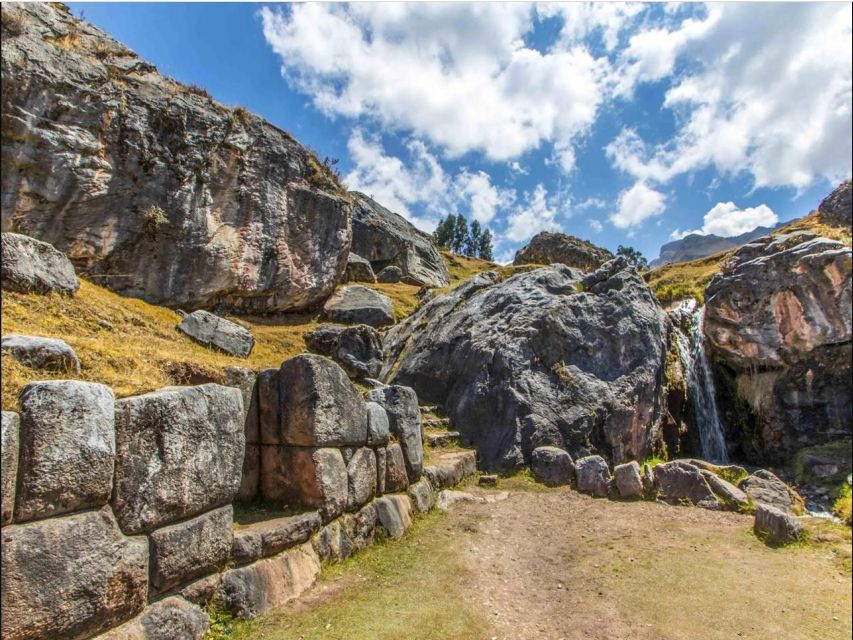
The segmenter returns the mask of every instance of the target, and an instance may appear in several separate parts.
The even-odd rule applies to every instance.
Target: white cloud
[[[619,210],[615,213],[609,216],[609,220],[619,229],[629,229],[637,226],[647,219],[661,214],[665,209],[665,195],[651,188],[645,183],[641,181],[621,193],[618,200]]]
[[[778,223],[778,216],[771,208],[764,204],[743,209],[738,208],[733,202],[719,202],[704,215],[704,223],[701,229],[689,231],[675,231],[670,235],[670,239],[680,239],[690,234],[708,235],[712,234],[725,237],[736,236],[750,231],[760,226],[771,227]]]
[[[514,198],[514,192],[506,189],[499,189],[492,185],[490,176],[482,171],[471,173],[464,170],[455,178],[456,193],[461,200],[467,201],[469,210],[472,217],[482,223],[489,223],[495,216],[498,210],[511,204]]]
[[[574,166],[574,142],[594,123],[603,95],[608,65],[606,58],[595,59],[583,45],[564,46],[543,53],[524,44],[524,37],[533,31],[533,5],[484,3],[401,3],[339,4],[307,3],[290,5],[284,10],[265,8],[261,9],[264,37],[281,60],[284,75],[299,90],[311,96],[315,106],[328,115],[371,119],[386,130],[403,130],[438,147],[452,158],[471,151],[483,152],[490,161],[512,160],[544,143],[553,145],[555,157],[566,172]]]
[[[525,193],[525,202],[517,207],[508,217],[508,224],[503,236],[509,240],[515,242],[526,241],[540,231],[560,231],[559,225],[555,220],[558,214],[556,206],[549,198],[546,188],[540,182],[531,193]]]
[[[508,165],[512,172],[521,175],[526,175],[530,172],[520,165],[519,161],[513,161]]]
[[[618,43],[620,34],[644,8],[641,3],[631,2],[568,2],[564,3],[549,3],[537,5],[537,13],[542,17],[551,17],[559,15],[564,21],[560,34],[560,41],[563,46],[571,46],[582,41],[595,32],[600,32],[605,48],[612,51]]]
[[[595,219],[589,219],[588,221],[589,225],[593,232],[598,233],[603,230],[603,225],[599,220]]]
[[[644,142],[634,131],[624,130],[606,149],[613,165],[641,180],[668,181],[676,176],[711,166],[723,174],[750,173],[756,187],[793,186],[801,190],[821,177],[834,182],[850,174],[853,151],[853,67],[850,60],[853,47],[853,14],[850,3],[797,3],[781,6],[765,3],[718,3],[708,5],[705,18],[684,20],[678,28],[671,30],[657,28],[635,34],[621,57],[616,93],[628,96],[638,82],[655,81],[676,73],[663,105],[675,111],[678,130],[671,140],[655,145]],[[690,65],[679,71],[679,59]]]
[[[576,209],[581,210],[592,208],[602,209],[606,207],[607,203],[603,200],[599,198],[590,197],[577,204],[575,207]]]

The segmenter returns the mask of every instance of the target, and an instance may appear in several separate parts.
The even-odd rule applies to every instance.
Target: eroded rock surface
[[[198,310],[186,316],[176,327],[180,331],[201,344],[214,347],[228,354],[248,358],[254,345],[254,339],[251,333],[243,326],[211,313],[202,310]]]
[[[0,510],[0,524],[4,525],[12,521],[15,501],[20,441],[20,418],[18,413],[3,411],[0,426],[0,470]]]
[[[13,291],[44,294],[55,292],[67,295],[74,295],[80,286],[73,266],[67,257],[50,244],[20,234],[3,232],[0,236],[0,263],[2,288]],[[3,174],[6,174],[5,152],[7,136],[3,136]],[[3,228],[6,228],[5,194],[3,200]]]
[[[344,369],[349,377],[359,380],[378,377],[382,366],[383,350],[381,336],[375,328],[364,324],[355,326],[323,325],[305,335],[306,344],[311,351],[330,357]]]
[[[394,320],[393,305],[388,297],[372,289],[359,285],[350,285],[340,289],[326,301],[323,308],[325,317],[328,321],[349,324],[363,324],[376,327],[392,324]]]
[[[560,233],[542,232],[533,237],[528,244],[516,253],[513,264],[517,265],[532,264],[546,265],[558,263],[584,271],[593,271],[614,257],[609,251],[577,237]]]
[[[7,354],[22,363],[33,368],[59,372],[80,373],[80,362],[75,352],[65,341],[60,339],[12,334],[5,334],[0,345],[3,354]]]

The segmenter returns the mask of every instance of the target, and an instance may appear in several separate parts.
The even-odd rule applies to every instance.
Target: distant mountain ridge
[[[758,227],[741,235],[729,237],[723,237],[712,234],[704,235],[694,233],[672,242],[665,244],[661,247],[659,257],[650,262],[650,267],[657,267],[665,264],[687,262],[739,247],[755,239],[773,232],[791,221],[779,223],[772,227]]]

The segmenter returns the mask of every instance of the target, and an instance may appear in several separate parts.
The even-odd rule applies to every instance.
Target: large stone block
[[[402,449],[399,443],[391,443],[386,449],[385,462],[386,460],[386,476],[384,490],[386,492],[391,493],[405,490],[409,484],[405,466],[405,462]]]
[[[297,597],[314,583],[320,571],[319,559],[311,544],[304,544],[271,558],[264,559],[248,566],[227,571],[223,574],[219,592],[219,599],[223,607],[236,617],[242,619],[254,618]]]
[[[327,300],[323,308],[325,318],[331,322],[350,324],[363,324],[375,327],[392,324],[394,320],[393,305],[390,298],[372,289],[359,285],[350,285],[339,289],[336,293]]]
[[[190,517],[232,502],[240,485],[244,452],[244,433],[242,399],[239,390],[215,384],[193,387],[169,387],[150,393],[121,400],[116,403],[116,440],[117,448],[115,490],[112,505],[123,531],[132,533],[151,530],[177,520]]]
[[[615,483],[621,498],[637,498],[642,496],[643,492],[643,484],[640,472],[639,464],[635,461],[615,466],[614,471]]]
[[[608,493],[611,479],[610,472],[607,463],[601,456],[594,455],[582,458],[576,461],[575,468],[578,491],[589,494],[595,497],[606,497]]]
[[[341,517],[327,524],[312,540],[312,544],[321,560],[344,560],[354,553],[371,545],[373,541],[377,517],[375,503],[370,503],[354,514],[345,514]]]
[[[418,403],[417,393],[410,387],[395,385],[372,390],[367,395],[368,399],[379,404],[385,409],[388,416],[390,429],[402,446],[406,467],[410,482],[416,481],[421,475],[423,468],[423,436],[422,419]]]
[[[412,524],[412,506],[411,501],[407,495],[401,495],[397,494],[384,496],[374,501],[378,520],[387,535],[392,538],[399,538]]]
[[[754,531],[759,535],[766,537],[767,541],[772,544],[782,545],[795,542],[803,536],[803,526],[796,516],[768,504],[758,504],[755,509]]]
[[[231,554],[231,559],[238,563],[247,563],[261,558],[275,555],[286,549],[308,540],[312,534],[320,528],[322,522],[319,512],[313,511],[297,515],[272,519],[241,526],[235,531]]]
[[[51,516],[106,504],[110,499],[116,450],[114,420],[114,394],[106,385],[76,381],[49,381],[28,384],[21,393],[21,443],[15,516],[17,522]]]
[[[64,340],[44,337],[8,334],[3,336],[0,345],[0,350],[4,354],[8,354],[16,360],[32,368],[60,372],[80,373],[80,362],[74,350]]]
[[[240,485],[234,501],[250,501],[258,495],[260,483],[260,445],[246,444],[243,462]]]
[[[20,419],[18,413],[3,411],[0,429],[0,497],[0,524],[4,525],[12,521],[14,509],[20,438]]]
[[[476,470],[476,455],[474,451],[458,451],[439,454],[433,465],[424,468],[424,475],[428,478],[435,489],[453,486],[458,484],[464,479],[474,474]]]
[[[213,347],[230,355],[241,357],[248,357],[254,345],[254,339],[251,333],[243,326],[204,310],[197,310],[183,318],[176,328],[196,342],[206,346]]]
[[[198,606],[180,597],[172,596],[151,604],[141,615],[131,621],[98,636],[93,640],[202,640],[210,625],[209,615]]]
[[[27,640],[87,638],[131,618],[142,610],[146,604],[148,581],[148,544],[144,537],[128,538],[123,535],[109,509],[105,509],[4,527],[2,531],[2,575],[0,633],[5,640]]]
[[[224,369],[225,385],[239,389],[243,400],[245,440],[247,444],[260,444],[259,421],[258,373],[249,368],[233,366],[229,366]]]
[[[424,477],[409,486],[407,493],[415,509],[421,513],[427,513],[435,505],[436,496],[428,477]]]
[[[281,411],[279,389],[279,368],[270,368],[260,371],[257,378],[258,400],[259,443],[265,445],[273,445],[282,444],[281,429]]]
[[[319,447],[328,446],[360,446],[367,443],[367,412],[360,394],[339,365],[323,357],[311,354],[304,354],[283,362],[279,374],[279,390],[281,410],[280,443],[293,446]]]
[[[689,504],[712,509],[719,509],[719,502],[699,469],[685,462],[677,460],[654,466],[654,482],[662,500],[675,504]]]
[[[261,479],[261,493],[266,499],[282,501],[291,506],[296,506],[319,510],[325,522],[343,513],[348,497],[348,483],[347,468],[340,450],[335,448],[324,448],[282,447],[264,446],[261,452],[261,464],[263,471]]]
[[[2,271],[2,288],[13,291],[44,294],[55,292],[67,295],[74,295],[80,286],[73,266],[66,255],[49,244],[21,234],[4,232],[0,236],[0,252],[2,256],[0,271]]]
[[[367,418],[367,444],[371,446],[384,445],[388,443],[390,436],[390,426],[387,413],[381,405],[375,402],[366,402]]]
[[[233,534],[232,525],[232,508],[229,504],[191,519],[153,531],[150,535],[151,585],[154,590],[161,592],[215,570],[226,562],[231,551]]]
[[[790,514],[794,514],[794,508],[798,501],[790,488],[779,477],[767,470],[761,469],[739,482],[739,488],[745,492],[754,503],[770,506]]]
[[[574,465],[570,455],[567,451],[554,446],[544,446],[535,448],[531,455],[531,470],[536,480],[548,486],[558,486],[570,484],[575,475]]]
[[[375,455],[372,449],[363,447],[356,450],[347,464],[348,486],[348,495],[346,507],[347,511],[354,511],[369,501],[376,493],[377,468]]]

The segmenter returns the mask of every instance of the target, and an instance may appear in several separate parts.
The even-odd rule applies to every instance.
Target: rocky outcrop
[[[202,310],[198,310],[186,316],[175,328],[202,345],[211,346],[230,355],[241,357],[248,357],[254,345],[254,339],[251,333],[241,325],[211,313]]]
[[[677,460],[658,465],[654,469],[654,484],[659,493],[662,500],[674,504],[694,505],[714,510],[719,509],[719,503],[709,484],[699,469],[683,461]]]
[[[754,463],[766,462],[788,464],[800,448],[851,438],[853,422],[849,408],[851,401],[851,249],[838,242],[804,232],[759,239],[737,250],[707,287],[704,329],[707,349],[715,370],[720,408],[731,453]]]
[[[32,368],[59,372],[80,373],[80,362],[75,352],[64,340],[44,337],[8,334],[3,336],[0,345],[0,350],[4,355],[8,354],[17,361]]]
[[[354,379],[375,378],[381,371],[383,352],[381,336],[376,329],[367,325],[346,326],[336,325],[323,325],[305,335],[305,343],[311,351],[330,357],[344,369],[349,377]]]
[[[444,296],[433,299],[385,335],[384,379],[414,388],[422,402],[442,405],[465,441],[477,444],[482,468],[507,468],[522,465],[537,446],[556,446],[566,450],[575,458],[589,454],[589,446],[618,462],[645,457],[655,436],[661,414],[662,376],[666,358],[668,320],[647,285],[623,259],[615,259],[591,275],[558,264],[516,275],[504,281],[494,272],[477,275]]]
[[[404,277],[402,270],[398,267],[394,265],[389,265],[381,270],[376,276],[377,282],[384,283],[396,283],[401,281]]]
[[[802,499],[789,488],[778,476],[767,470],[761,469],[741,481],[739,487],[756,505],[766,505],[793,515],[797,511],[802,511]]]
[[[614,257],[612,253],[585,240],[572,236],[559,233],[541,232],[532,238],[528,244],[516,253],[513,265],[536,264],[542,265],[561,264],[587,272],[596,270],[604,263],[610,260]]]
[[[325,318],[331,322],[349,324],[364,324],[374,327],[378,327],[394,323],[394,314],[392,302],[388,297],[372,289],[359,285],[351,285],[340,289],[325,302],[323,309]]]
[[[441,287],[450,285],[450,275],[442,257],[433,244],[429,236],[421,232],[401,216],[390,211],[362,193],[352,191],[350,195],[353,200],[352,229],[352,251],[370,262],[374,272],[379,272],[386,267],[392,265],[401,269],[403,281],[413,284]]]
[[[0,280],[3,289],[25,293],[47,294],[53,292],[68,295],[74,295],[80,286],[73,266],[66,256],[49,244],[21,234],[3,232],[0,236],[0,267],[2,274]],[[3,223],[5,229],[5,203],[3,213]],[[2,145],[5,151],[5,135]],[[4,175],[6,166],[4,161],[3,166]]]
[[[365,282],[372,283],[376,282],[376,277],[372,269],[370,262],[360,256],[353,253],[349,253],[345,273],[344,282]]]
[[[47,3],[20,5],[20,33],[3,39],[2,229],[34,236],[67,253],[78,269],[94,280],[118,292],[168,306],[220,308],[244,312],[300,309],[316,305],[328,296],[342,279],[350,247],[352,205],[330,170],[288,134],[241,109],[232,109],[214,102],[203,89],[174,82],[100,30],[72,16],[68,10]]]
[[[850,180],[846,180],[839,185],[834,191],[821,201],[818,207],[818,211],[823,222],[829,225],[845,228],[849,230],[853,224],[853,184]]]

